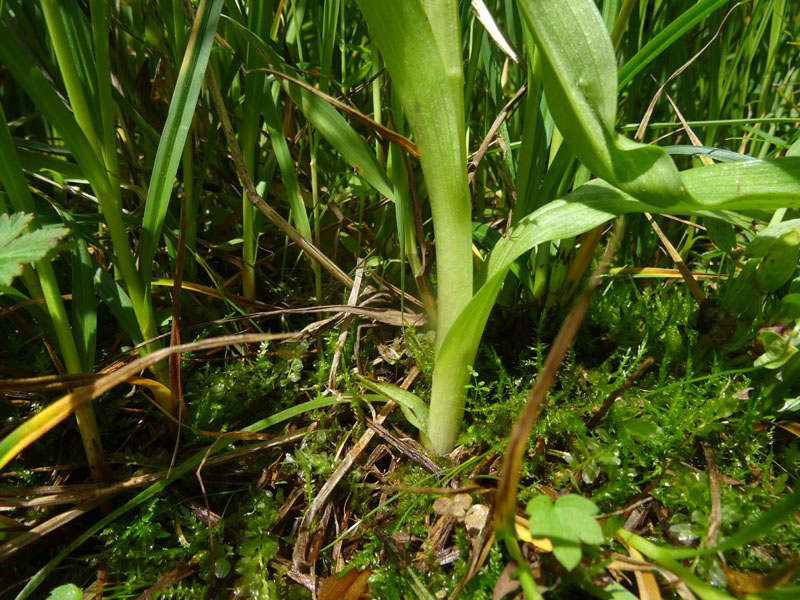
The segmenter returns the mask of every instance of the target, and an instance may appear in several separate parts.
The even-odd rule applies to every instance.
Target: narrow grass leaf
[[[377,160],[372,150],[340,113],[322,98],[306,89],[289,81],[286,89],[288,94],[318,131],[343,157],[346,161],[354,167],[361,177],[387,198],[392,198],[392,187],[384,169]],[[234,21],[223,17],[227,23],[233,25],[233,31],[258,48],[265,63],[270,68],[292,79],[297,79],[298,75],[291,72],[280,57],[264,40]]]
[[[727,0],[699,0],[654,37],[640,50],[619,70],[618,83],[620,89],[629,83],[638,73],[659,56],[671,45],[683,37],[685,33],[719,8],[728,3]]]
[[[183,148],[189,131],[205,73],[218,22],[224,0],[203,0],[200,4],[170,105],[166,121],[160,139],[151,177],[146,201],[139,247],[140,272],[142,284],[147,287],[152,272],[153,260],[166,214]]]
[[[300,233],[307,239],[312,240],[310,223],[301,193],[294,160],[284,136],[277,107],[269,90],[262,97],[262,107],[264,119],[267,126],[272,147],[281,173],[295,225]]]
[[[113,191],[106,169],[92,149],[91,144],[71,113],[45,76],[5,25],[0,24],[0,61],[17,82],[22,87],[42,113],[57,131],[89,181],[101,205],[102,212],[114,246],[115,258],[132,297],[139,304],[146,301],[141,290],[126,229],[123,223],[121,208],[114,200],[117,196]],[[146,310],[140,309],[142,319],[146,320]]]
[[[96,347],[97,325],[97,298],[95,294],[93,277],[94,273],[93,261],[86,240],[76,234],[74,237],[76,242],[71,251],[72,275],[72,301],[71,306],[73,334],[83,370],[87,372],[93,372]],[[69,222],[70,218],[66,217],[65,222]]]
[[[140,345],[144,340],[131,299],[111,274],[103,268],[95,261],[93,261],[93,285],[98,296],[112,314],[117,322],[124,330],[133,345]]]

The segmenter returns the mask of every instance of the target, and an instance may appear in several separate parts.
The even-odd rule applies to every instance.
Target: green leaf
[[[577,236],[622,214],[647,212],[662,212],[659,208],[636,200],[622,191],[601,180],[592,180],[563,198],[549,203],[519,221],[503,239],[499,240],[487,258],[479,274],[478,289],[470,302],[457,318],[450,333],[443,342],[434,367],[434,378],[449,378],[460,421],[466,396],[463,390],[468,381],[467,365],[473,364],[483,330],[506,274],[515,260],[542,242]],[[793,158],[713,165],[682,172],[682,179],[693,189],[693,197],[670,208],[670,214],[691,214],[708,205],[719,211],[743,207],[773,211],[778,207],[800,207],[800,160]],[[454,443],[458,433],[457,424],[446,432]],[[431,422],[437,408],[431,404]]]
[[[128,295],[111,274],[94,261],[94,270],[93,281],[96,292],[101,300],[111,312],[119,325],[123,328],[133,344],[138,346],[144,339],[138,323],[132,302]]]
[[[681,38],[688,31],[720,7],[726,4],[726,0],[700,0],[693,5],[661,31],[654,37],[641,49],[619,70],[619,88],[623,87],[632,80],[635,75],[665,51],[668,47]]]
[[[553,554],[566,569],[571,570],[578,566],[582,555],[581,542],[592,545],[599,545],[605,542],[600,525],[593,517],[599,512],[597,506],[591,501],[578,495],[570,494],[559,497],[554,504],[548,496],[543,494],[535,497],[528,503],[526,510],[529,516],[529,527],[531,535],[538,538],[547,537],[553,544]]]
[[[338,111],[321,97],[289,81],[285,89],[294,102],[300,107],[306,117],[318,131],[368,183],[386,197],[392,198],[392,188],[385,171],[376,158],[374,153],[364,140]],[[247,41],[260,49],[262,53],[261,57],[270,68],[294,79],[302,81],[297,73],[291,72],[274,50],[262,39],[235,21],[223,16],[227,23],[233,26],[233,31]]]
[[[793,207],[798,205],[798,193],[800,189],[800,157],[786,157],[782,158],[718,164],[681,171],[681,178],[687,191],[694,200],[680,204],[684,208],[689,208],[693,205],[697,208],[707,208],[733,210],[774,210],[781,207]]]
[[[559,130],[577,157],[595,174],[639,199],[658,206],[669,206],[687,198],[680,175],[671,158],[663,148],[638,143],[615,132],[617,105],[617,70],[614,49],[603,19],[593,0],[519,0],[520,11],[534,38],[542,60],[544,88],[549,108]]]
[[[81,600],[83,593],[81,589],[75,585],[70,583],[54,588],[47,597],[47,600]]]
[[[40,229],[26,233],[23,233],[34,217],[25,213],[15,213],[10,215],[4,214],[0,215],[0,285],[10,285],[13,278],[20,275],[24,264],[41,260],[56,247],[60,239],[68,234],[70,230],[63,228],[56,228]]]
[[[605,539],[600,525],[594,517],[599,511],[598,507],[591,500],[575,494],[567,494],[558,498],[554,507],[562,519],[582,542],[592,545],[599,545],[604,543]]]
[[[773,244],[784,235],[792,231],[800,232],[800,219],[790,219],[792,220],[783,221],[770,225],[760,232],[750,243],[747,247],[745,253],[746,256],[760,258],[765,257]]]
[[[783,366],[793,355],[797,353],[797,349],[788,339],[776,332],[771,330],[767,330],[761,332],[758,336],[759,341],[764,345],[765,352],[754,361],[754,366],[772,369],[777,369]]]
[[[708,234],[715,246],[726,253],[732,252],[736,246],[736,235],[731,225],[719,219],[711,218],[703,220]]]
[[[386,2],[382,0],[359,0],[358,4],[367,22],[372,40],[377,44],[392,79],[392,89],[398,95],[415,140],[430,202],[437,250],[438,318],[436,353],[458,314],[468,302],[473,291],[471,241],[471,202],[467,181],[467,157],[461,44],[459,38],[458,6],[455,0],[405,0],[401,2]],[[433,402],[437,402],[438,386],[434,378]]]
[[[757,269],[757,278],[762,290],[769,292],[774,292],[788,281],[797,269],[800,252],[800,234],[795,230],[784,234],[772,244]]]
[[[540,495],[531,500],[526,509],[529,516],[529,527],[531,535],[537,538],[549,538],[553,545],[553,553],[557,560],[568,570],[572,570],[578,565],[582,556],[582,552],[579,539],[563,520],[548,496]]]
[[[143,285],[149,285],[154,255],[160,236],[182,152],[194,114],[215,34],[223,0],[203,0],[199,7],[170,105],[166,121],[160,139],[151,177],[146,201],[139,247],[140,274]]]
[[[367,388],[379,394],[396,402],[400,407],[409,423],[423,433],[427,432],[428,420],[428,408],[425,404],[419,397],[412,393],[388,382],[374,381],[361,376],[357,376],[358,381]]]

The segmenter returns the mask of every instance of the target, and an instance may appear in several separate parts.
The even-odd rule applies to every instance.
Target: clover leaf
[[[605,540],[600,525],[593,517],[600,511],[592,501],[575,494],[569,494],[559,497],[555,503],[546,495],[542,494],[535,497],[529,502],[526,509],[529,516],[530,532],[533,537],[539,538],[548,537],[553,545],[553,553],[557,560],[568,570],[574,569],[580,562],[582,555],[581,543],[592,545],[601,545]]]

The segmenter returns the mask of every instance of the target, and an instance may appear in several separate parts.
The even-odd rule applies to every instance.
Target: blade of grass
[[[618,80],[618,88],[623,88],[643,69],[660,55],[671,45],[681,38],[684,34],[716,10],[726,4],[726,0],[700,0],[685,12],[675,19],[663,30],[654,37],[628,61],[619,69]]]
[[[207,339],[160,349],[134,360],[113,372],[98,379],[92,384],[70,393],[53,402],[17,427],[0,441],[0,469],[6,465],[24,449],[81,407],[87,406],[91,401],[131,377],[138,375],[141,371],[174,354],[218,348],[234,344],[246,344],[286,338],[287,334],[241,334]]]
[[[242,127],[239,138],[245,167],[249,173],[257,174],[256,158],[259,154],[261,133],[262,108],[269,90],[265,91],[266,77],[263,73],[256,72],[247,74],[244,84],[244,99]],[[249,299],[256,299],[255,281],[255,263],[257,255],[259,232],[255,230],[257,209],[248,201],[246,191],[242,196],[242,234],[243,238],[242,255],[242,295]],[[274,11],[271,3],[260,2],[250,7],[248,14],[248,28],[261,37],[268,36],[271,23],[270,16]],[[245,66],[248,71],[259,65],[256,49],[248,44],[246,51]]]
[[[216,109],[221,121],[231,155],[250,202],[264,215],[313,259],[317,262],[339,281],[349,288],[353,285],[352,279],[347,275],[323,253],[295,229],[260,196],[253,185],[252,180],[243,163],[240,150],[218,86],[214,79],[213,74],[209,73],[209,90]]]
[[[113,262],[118,268],[128,289],[140,328],[145,336],[153,337],[156,332],[149,297],[145,297],[135,265],[123,218],[118,194],[114,190],[104,166],[99,158],[92,150],[92,146],[71,113],[45,76],[4,24],[0,24],[0,60],[16,81],[25,91],[57,131],[89,181],[97,197],[114,249]]]
[[[85,531],[61,551],[33,576],[20,593],[16,596],[16,600],[23,600],[30,597],[59,564],[81,545],[120,517],[149,499],[160,493],[170,485],[198,467],[210,457],[230,447],[235,440],[222,439],[207,449],[200,450],[170,471],[166,477],[148,487],[126,503],[88,527]],[[303,403],[262,420],[242,429],[242,432],[258,432],[304,412],[338,404],[339,400],[332,398],[324,398]],[[282,436],[278,436],[272,441],[267,443],[267,447],[273,445],[277,446],[285,441],[294,440],[306,434],[302,430]],[[265,443],[258,443],[257,448],[263,448]]]
[[[45,259],[36,264],[39,282],[56,335],[63,360],[69,373],[78,373],[83,371],[83,364],[62,298],[51,260]],[[4,156],[0,164],[0,177],[15,210],[36,215],[36,208],[24,177],[21,165],[18,160],[2,106],[0,104],[0,155]],[[96,481],[104,480],[106,472],[101,440],[94,413],[89,405],[75,412],[82,441],[92,474]],[[87,355],[95,350],[93,340],[84,338],[85,350]],[[35,219],[33,226],[37,226]]]
[[[196,16],[176,84],[175,92],[170,102],[169,111],[160,139],[147,194],[139,247],[140,279],[143,287],[149,288],[155,254],[169,203],[176,174],[200,92],[223,3],[223,0],[202,0]]]

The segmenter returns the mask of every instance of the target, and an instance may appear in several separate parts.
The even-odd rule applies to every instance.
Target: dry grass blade
[[[293,552],[293,561],[295,568],[311,567],[307,558],[311,536],[311,526],[320,510],[324,506],[333,490],[352,467],[358,457],[368,445],[375,433],[373,429],[368,429],[348,452],[319,491],[313,501],[308,507],[298,530]],[[380,412],[376,421],[382,423],[395,407],[394,401],[389,401]]]
[[[495,119],[483,140],[479,148],[474,155],[468,166],[468,177],[471,190],[474,196],[475,190],[475,178],[480,162],[496,137],[498,131],[511,110],[527,91],[527,85],[523,85],[505,105]]]
[[[89,500],[74,508],[70,509],[51,518],[15,537],[4,544],[0,545],[0,563],[8,559],[23,548],[42,539],[46,535],[67,524],[82,515],[92,510],[101,504],[103,500]]]
[[[700,306],[705,300],[706,296],[693,276],[691,271],[685,263],[680,255],[658,225],[650,213],[644,213],[647,219],[663,244],[669,255],[676,265],[688,287],[690,292]]]
[[[734,10],[744,3],[740,1],[728,11],[722,20],[719,27],[714,35],[700,50],[678,69],[661,85],[651,101],[639,126],[635,134],[634,139],[638,141],[642,139],[658,100],[662,93],[670,83],[682,73],[713,44],[722,31],[725,24],[728,18]]]
[[[614,561],[608,565],[608,569],[616,571],[633,571],[636,580],[639,593],[639,600],[662,600],[660,589],[654,575],[654,571],[659,571],[658,567],[646,562],[641,554],[632,547],[625,545],[626,549],[630,554],[631,559],[625,560],[621,558]]]
[[[299,528],[293,552],[293,565],[298,569],[304,566],[309,566],[307,560],[309,543],[312,523],[334,489],[353,465],[356,459],[367,446],[375,434],[374,429],[368,429],[348,452],[323,486],[307,509]],[[374,422],[381,424],[396,406],[393,401],[388,401]],[[419,373],[419,369],[413,369],[403,382],[401,387],[407,389]]]

